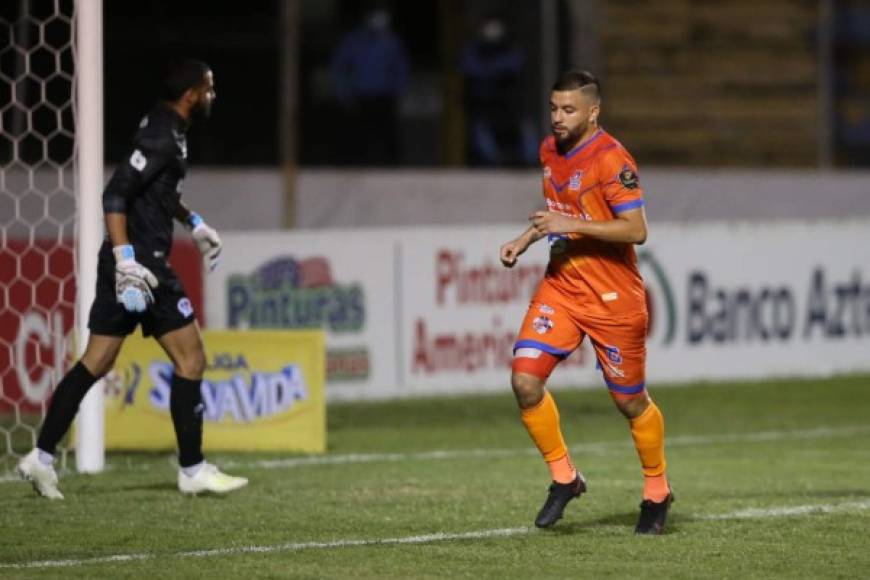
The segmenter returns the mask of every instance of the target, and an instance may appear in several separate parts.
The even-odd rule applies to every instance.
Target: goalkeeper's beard
[[[211,109],[211,105],[202,102],[198,102],[191,110],[191,118],[198,121],[202,120],[206,120],[210,117]]]

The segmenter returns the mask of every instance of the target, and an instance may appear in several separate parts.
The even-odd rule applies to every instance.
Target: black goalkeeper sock
[[[63,378],[56,388],[51,401],[37,441],[37,448],[53,455],[57,445],[67,432],[74,419],[82,400],[92,385],[96,382],[97,379],[79,360]]]
[[[179,450],[179,466],[184,467],[189,467],[200,463],[204,460],[202,450],[203,406],[200,388],[201,380],[191,380],[173,374],[171,382],[170,409],[174,426]]]

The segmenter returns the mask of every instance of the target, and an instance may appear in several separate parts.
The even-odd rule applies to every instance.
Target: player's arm
[[[175,219],[184,225],[187,225],[191,217],[195,213],[189,209],[183,201],[179,200],[174,216]]]
[[[529,216],[533,229],[541,236],[549,234],[577,234],[594,238],[607,242],[641,244],[645,243],[647,236],[647,223],[644,208],[638,207],[617,214],[614,219],[606,221],[589,221],[547,211],[537,211]]]
[[[218,263],[222,247],[222,243],[216,231],[207,225],[199,214],[190,210],[180,199],[173,217],[190,230],[191,234],[194,239],[201,254],[208,265],[209,271],[213,271]]]
[[[107,185],[102,198],[106,229],[115,260],[115,283],[116,299],[129,312],[144,312],[154,301],[152,290],[158,286],[158,280],[150,270],[137,262],[134,249],[129,240],[127,224],[127,214],[129,206],[147,184],[162,167],[162,163],[146,175],[144,181],[142,175],[148,163],[141,161],[137,154],[145,159],[137,148],[129,163],[125,163],[118,167]],[[133,161],[142,168],[134,166]]]
[[[112,247],[128,245],[130,244],[127,231],[127,217],[126,213],[114,212],[104,214],[106,229]]]
[[[114,213],[127,214],[129,208],[150,183],[164,170],[172,159],[174,143],[162,143],[155,139],[140,139],[136,147],[129,157],[116,168],[104,191],[102,199],[104,212],[107,216]]]
[[[129,209],[144,189],[166,166],[170,158],[164,153],[145,151],[141,148],[136,148],[126,161],[120,164],[115,170],[102,195],[102,202],[107,232],[113,247],[129,244],[127,229],[127,214]]]
[[[503,265],[508,268],[512,267],[516,262],[518,257],[523,253],[535,242],[542,238],[545,234],[540,233],[534,226],[530,226],[518,237],[502,245],[500,249],[500,258]]]

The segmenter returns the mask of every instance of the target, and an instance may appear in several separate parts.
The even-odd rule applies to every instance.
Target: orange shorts
[[[568,297],[556,290],[545,281],[532,299],[514,347],[515,364],[514,368],[522,368],[522,373],[535,366],[531,361],[521,361],[522,357],[541,358],[541,365],[545,367],[552,357],[540,357],[541,352],[547,353],[559,360],[564,359],[581,344],[586,335],[590,336],[606,386],[614,393],[622,395],[637,395],[645,390],[645,341],[649,319],[645,307],[635,313],[606,317],[591,314],[571,305]],[[550,367],[537,374],[546,379],[555,364],[551,362]]]

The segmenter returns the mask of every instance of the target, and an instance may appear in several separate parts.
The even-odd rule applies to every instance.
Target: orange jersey
[[[622,212],[642,207],[644,203],[643,192],[638,181],[636,164],[633,158],[619,142],[600,128],[586,141],[563,155],[559,153],[553,135],[545,139],[540,148],[540,157],[543,170],[543,194],[549,211],[576,218],[593,221],[609,221]],[[590,314],[604,316],[630,312],[645,311],[645,298],[643,282],[637,267],[637,258],[632,244],[607,242],[576,234],[547,236],[551,249],[545,282],[571,299],[572,303]]]

